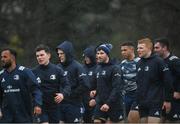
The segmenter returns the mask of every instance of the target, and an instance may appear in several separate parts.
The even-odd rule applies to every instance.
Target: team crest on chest
[[[134,63],[132,66],[133,71],[134,70],[136,69],[136,65]]]
[[[9,85],[8,84],[7,89],[11,89],[12,87],[13,86]]]
[[[104,69],[101,74],[104,75],[106,75],[106,71]]]
[[[52,80],[55,80],[56,78],[56,74],[55,76],[54,74],[50,76],[51,81]]]
[[[20,76],[19,78],[19,75],[14,75],[13,78],[15,80],[19,80]]]

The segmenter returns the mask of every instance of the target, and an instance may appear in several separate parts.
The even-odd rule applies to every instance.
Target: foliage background
[[[69,40],[73,42],[76,51],[76,55],[79,60],[81,59],[82,50],[89,45],[96,45],[102,42],[111,42],[114,46],[112,53],[112,57],[120,58],[119,54],[120,52],[119,47],[118,47],[121,42],[130,40],[135,42],[139,39],[147,36],[153,39],[159,37],[168,37],[171,41],[171,46],[174,53],[178,56],[180,56],[180,52],[179,48],[180,44],[180,6],[180,0],[0,0],[0,43],[1,47],[10,46],[17,50],[19,55],[18,60],[21,64],[31,67],[36,64],[34,49],[38,44],[43,43],[48,45],[52,50],[52,61],[56,63],[57,61],[57,57],[55,51],[56,46],[65,40]]]

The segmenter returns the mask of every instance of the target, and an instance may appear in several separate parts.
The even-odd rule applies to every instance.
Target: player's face
[[[66,61],[65,53],[61,50],[59,48],[57,52],[60,62],[62,63]]]
[[[146,57],[151,50],[146,46],[146,44],[141,43],[143,44],[138,44],[137,48],[138,56],[141,58],[146,58]]]
[[[100,51],[97,51],[96,56],[97,62],[100,63],[107,63],[109,58],[107,54],[102,50],[98,50]]]
[[[158,42],[154,44],[154,52],[160,56],[163,56],[163,48],[159,42]]]
[[[6,51],[2,51],[1,54],[1,63],[3,68],[9,68],[12,64],[13,59],[11,58],[13,57],[9,50],[4,50]]]
[[[121,54],[124,59],[129,59],[132,53],[133,55],[134,53],[134,51],[132,47],[128,46],[121,46]]]
[[[86,56],[85,55],[84,60],[85,64],[90,64],[91,62],[90,58]]]
[[[47,65],[49,63],[50,57],[50,53],[46,53],[45,50],[39,50],[41,51],[37,51],[36,54],[37,62],[38,60],[39,65]]]

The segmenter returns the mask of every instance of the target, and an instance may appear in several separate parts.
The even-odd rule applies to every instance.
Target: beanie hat
[[[113,46],[111,45],[113,44],[102,44],[98,46],[96,50],[96,51],[103,50],[108,56]]]

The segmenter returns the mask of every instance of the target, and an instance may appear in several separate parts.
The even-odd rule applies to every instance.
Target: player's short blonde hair
[[[144,38],[139,40],[138,39],[138,44],[145,44],[149,49],[153,50],[153,43],[151,39],[149,38]]]

